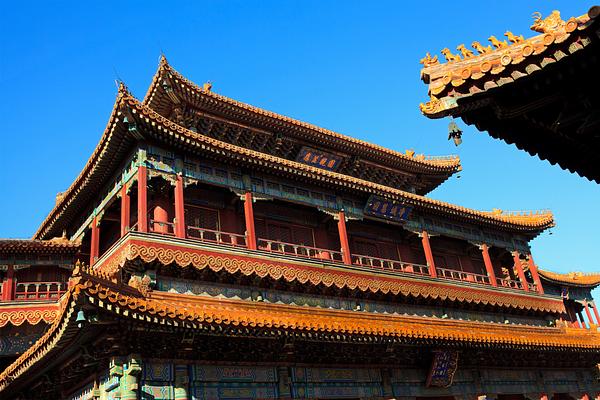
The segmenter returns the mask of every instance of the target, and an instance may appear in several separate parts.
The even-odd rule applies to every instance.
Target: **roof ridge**
[[[206,89],[187,78],[170,65],[164,57],[161,57],[158,69],[142,103],[146,105],[150,102],[154,94],[156,85],[157,85],[161,71],[167,70],[174,75],[180,80],[197,91],[214,98],[254,112],[287,122],[304,128],[309,129],[356,144],[364,146],[391,156],[400,158],[407,161],[434,166],[460,167],[460,158],[457,154],[449,155],[442,155],[438,156],[432,155],[416,154],[411,149],[404,152],[394,150],[366,141],[306,122],[236,100],[227,96],[222,95]]]

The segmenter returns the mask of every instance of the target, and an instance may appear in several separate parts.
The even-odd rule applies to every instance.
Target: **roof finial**
[[[168,61],[164,53],[161,48],[159,63],[160,66],[167,65],[168,65]]]
[[[211,81],[208,81],[204,83],[202,89],[204,90],[202,91],[210,92],[212,88],[212,84],[213,85]]]

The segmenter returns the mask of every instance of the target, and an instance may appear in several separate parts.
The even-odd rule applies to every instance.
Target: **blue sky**
[[[411,149],[433,155],[460,154],[464,169],[460,179],[452,178],[430,195],[435,198],[478,209],[518,210],[552,208],[558,224],[550,236],[547,232],[532,242],[534,258],[541,267],[563,272],[568,270],[599,271],[597,258],[600,186],[542,161],[461,123],[465,143],[457,148],[447,140],[447,120],[429,120],[421,115],[417,105],[426,100],[427,87],[419,80],[419,59],[428,51],[436,53],[443,48],[485,39],[491,34],[501,37],[507,29],[530,37],[531,14],[559,9],[565,19],[586,13],[590,5],[579,1],[470,1],[452,2],[431,0],[426,2],[290,1],[123,2],[73,3],[13,2],[3,8],[0,23],[0,108],[2,115],[0,188],[0,237],[30,237],[53,206],[55,193],[65,190],[81,170],[100,137],[111,110],[117,90],[114,81],[122,78],[137,97],[142,98],[156,69],[161,50],[176,69],[195,82],[213,81],[215,92],[397,150]]]

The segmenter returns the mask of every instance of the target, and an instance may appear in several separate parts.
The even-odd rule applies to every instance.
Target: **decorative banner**
[[[413,208],[394,201],[381,198],[375,195],[371,195],[365,207],[364,212],[365,214],[387,219],[398,221],[406,221]]]
[[[333,171],[337,170],[342,161],[341,157],[328,153],[320,151],[305,146],[301,148],[299,153],[296,159],[296,161],[316,167],[328,170]]]
[[[433,350],[434,356],[429,374],[427,378],[426,387],[448,387],[452,385],[454,375],[458,366],[458,351],[454,350]]]

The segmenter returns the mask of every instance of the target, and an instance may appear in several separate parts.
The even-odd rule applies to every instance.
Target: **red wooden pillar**
[[[597,307],[594,300],[593,302],[592,300],[592,306],[595,317],[596,325],[599,325],[600,327],[600,315],[597,309]]]
[[[532,276],[533,279],[537,287],[538,293],[543,294],[544,294],[544,292],[539,276],[537,269],[537,267],[534,262],[531,254],[529,254],[528,261],[529,266]]]
[[[121,238],[129,231],[130,225],[130,197],[127,192],[127,188],[125,183],[121,190]]]
[[[147,204],[147,168],[144,166],[139,166],[137,174],[138,186],[138,219],[137,224],[139,232],[148,232],[148,226],[147,215],[148,211]]]
[[[184,202],[183,179],[181,175],[177,175],[177,178],[175,186],[175,233],[177,237],[182,238],[186,238],[186,232]]]
[[[513,251],[514,267],[517,272],[519,279],[521,282],[525,291],[529,291],[529,287],[522,266],[521,261],[519,257],[519,254],[516,250],[514,253]]]
[[[489,252],[487,244],[481,244],[480,247],[483,256],[484,262],[486,268],[487,274],[490,280],[491,285],[495,287],[498,285],[493,266],[491,259],[489,255]]]
[[[429,273],[431,277],[435,278],[437,277],[437,273],[433,255],[427,231],[423,230],[422,234],[421,232],[422,243],[428,268],[429,268]]]
[[[348,238],[346,226],[345,215],[343,210],[338,213],[338,230],[341,248],[342,255],[342,259],[345,264],[350,265],[352,264],[352,260],[350,250]]]
[[[6,280],[3,282],[2,293],[2,300],[9,301],[14,299],[14,290],[15,286],[14,277],[14,265],[8,265],[7,268]]]
[[[594,324],[594,321],[591,313],[589,309],[588,304],[586,300],[584,300],[583,303],[584,307],[588,320],[588,325],[590,328],[591,330],[591,325]]]
[[[91,239],[90,256],[90,260],[89,264],[90,266],[94,265],[98,258],[99,254],[99,242],[100,230],[98,224],[98,220],[95,215],[92,222],[91,231]]]
[[[257,240],[256,236],[254,216],[253,211],[253,200],[251,191],[244,194],[244,210],[246,229],[246,236],[247,248],[251,250],[257,250]]]
[[[548,396],[546,394],[542,394],[540,398],[540,400],[549,400]]]

